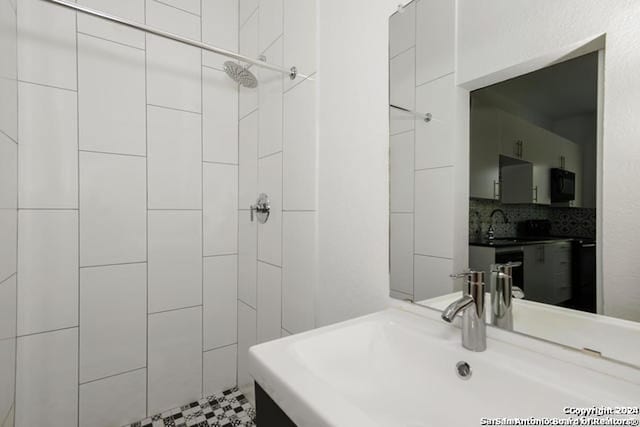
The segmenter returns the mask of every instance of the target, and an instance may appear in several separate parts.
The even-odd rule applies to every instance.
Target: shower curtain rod
[[[432,117],[432,113],[421,113],[402,107],[393,104],[389,104],[390,107],[410,114],[414,115],[415,117],[423,119],[427,123],[431,121]]]
[[[297,77],[306,79],[310,76],[298,73],[295,66],[289,69],[245,56],[228,50],[217,47],[161,30],[123,18],[119,17],[65,0],[43,0],[63,7],[111,21],[132,28],[136,29],[185,44],[212,52],[260,67],[286,74],[293,80]]]

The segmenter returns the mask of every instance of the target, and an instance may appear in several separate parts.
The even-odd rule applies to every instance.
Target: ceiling
[[[558,64],[479,90],[489,96],[501,98],[507,102],[519,105],[532,112],[546,117],[552,121],[576,115],[595,112],[597,108],[597,89],[598,55],[596,52]]]

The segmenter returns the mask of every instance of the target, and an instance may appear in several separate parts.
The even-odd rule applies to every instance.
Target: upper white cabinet
[[[473,106],[471,114],[470,123],[471,135],[470,158],[470,197],[500,200],[504,203],[530,203],[547,205],[551,204],[550,193],[550,168],[564,168],[576,174],[576,199],[568,205],[581,207],[582,151],[580,146],[571,141],[512,114],[489,106]],[[504,156],[502,165],[509,168],[503,168],[500,177],[500,156]],[[512,185],[514,176],[519,178],[517,185]],[[528,190],[522,186],[530,186]],[[523,174],[528,174],[525,180]]]

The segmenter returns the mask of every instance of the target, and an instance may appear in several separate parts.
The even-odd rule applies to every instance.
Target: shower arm
[[[221,55],[235,59],[239,61],[288,75],[293,80],[299,77],[308,80],[309,76],[299,73],[295,65],[289,69],[263,61],[255,59],[221,48],[175,34],[119,17],[66,0],[42,0],[70,9],[100,18],[152,34],[188,45]]]

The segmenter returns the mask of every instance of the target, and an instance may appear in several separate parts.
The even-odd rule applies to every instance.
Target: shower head
[[[254,88],[258,86],[258,82],[254,74],[250,72],[247,68],[234,62],[230,61],[226,61],[224,64],[224,70],[229,77],[242,86],[248,88]]]

